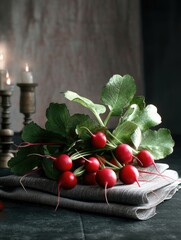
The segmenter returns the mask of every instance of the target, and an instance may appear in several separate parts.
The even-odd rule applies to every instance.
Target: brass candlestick
[[[11,152],[11,147],[13,143],[12,139],[14,134],[14,133],[10,128],[10,113],[9,108],[11,107],[11,103],[10,98],[12,94],[12,91],[8,90],[0,90],[2,112],[2,114],[1,118],[2,118],[1,124],[0,137],[1,150],[0,155],[0,167],[3,168],[7,168],[8,166],[8,162],[11,157],[13,157],[13,155]]]
[[[26,125],[32,121],[31,116],[36,110],[36,104],[35,91],[35,87],[39,85],[35,83],[18,83],[17,86],[20,87],[21,94],[20,95],[20,112],[24,114],[24,120],[23,124]]]

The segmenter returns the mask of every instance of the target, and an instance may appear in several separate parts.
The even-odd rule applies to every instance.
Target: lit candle
[[[4,57],[2,53],[0,53],[0,70],[4,70],[5,65],[4,64]]]
[[[5,68],[4,70],[5,66],[4,61],[4,57],[2,53],[0,53],[0,90],[3,90],[4,88],[5,73]]]
[[[6,83],[7,85],[11,85],[11,81],[8,71],[6,74]]]
[[[25,66],[25,69],[22,73],[22,83],[33,83],[33,77],[32,73],[29,69],[29,67],[27,63]]]
[[[6,88],[5,86],[6,90],[11,90],[12,91],[14,87],[11,80],[8,72],[6,74]]]

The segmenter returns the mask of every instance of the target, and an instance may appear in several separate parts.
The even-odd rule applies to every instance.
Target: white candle
[[[12,83],[12,79],[11,81],[8,71],[6,74],[6,87],[4,87],[8,90],[11,90],[12,91],[14,87]]]
[[[7,85],[11,85],[11,81],[8,71],[6,74],[6,83]]]
[[[0,53],[0,90],[3,90],[4,88],[5,74],[5,68],[4,70],[5,66],[4,61],[4,57],[2,53]]]
[[[4,61],[4,57],[2,53],[0,53],[0,70],[4,70],[5,65]]]
[[[31,71],[30,72],[29,67],[27,63],[25,66],[25,69],[22,73],[22,83],[33,83],[33,75]]]

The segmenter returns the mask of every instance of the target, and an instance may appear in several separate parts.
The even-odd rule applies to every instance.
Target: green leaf
[[[105,113],[106,109],[107,108],[103,105],[93,103],[92,101],[86,98],[81,96],[76,93],[71,91],[68,91],[64,93],[66,98],[71,101],[77,102],[78,103],[82,105],[91,111],[96,117],[101,125],[102,125],[102,122],[99,116],[101,114]]]
[[[75,114],[71,116],[68,123],[67,124],[67,131],[69,135],[74,135],[72,136],[76,135],[77,136],[76,132],[76,128],[78,124],[79,125],[90,120],[90,117],[88,115],[80,114]]]
[[[114,134],[115,140],[112,141],[117,144],[120,143],[115,139],[117,139],[122,143],[130,143],[131,141],[131,137],[135,131],[138,127],[135,123],[127,121],[125,122],[124,122],[116,127],[114,131],[112,132],[113,136]]]
[[[131,140],[136,149],[138,149],[139,146],[142,140],[142,133],[139,127],[138,127],[131,136]]]
[[[59,172],[58,170],[54,168],[54,165],[52,160],[48,158],[43,158],[42,161],[42,166],[45,174],[48,178],[53,180],[57,180],[60,174],[60,170]]]
[[[28,147],[20,148],[15,157],[11,158],[8,163],[9,168],[10,168],[13,173],[19,175],[23,175],[27,173],[32,171],[32,169],[40,165],[41,165],[41,158],[37,156],[28,156],[29,154],[36,153],[42,154],[44,153],[43,148],[42,146],[34,146],[32,147]]]
[[[71,101],[73,101],[79,103],[93,112],[97,112],[99,114],[103,114],[106,110],[105,106],[98,104],[93,103],[92,101],[86,98],[81,96],[76,93],[71,91],[67,91],[66,93],[65,91],[65,97]]]
[[[36,123],[32,122],[28,124],[24,127],[22,134],[22,137],[23,141],[27,142],[36,143],[41,143],[54,142],[60,143],[63,139],[60,134],[57,134],[44,129],[37,125]]]
[[[133,104],[129,106],[129,107],[123,116],[122,118],[121,116],[120,122],[131,121],[133,121],[138,115],[140,111],[140,109],[138,105],[137,104]]]
[[[136,91],[136,86],[134,80],[131,76],[127,75],[124,75],[123,77],[119,75],[113,75],[113,76],[105,86],[103,87],[101,95],[102,102],[109,107],[112,116],[120,116],[122,113],[124,108],[126,108],[129,104],[130,102],[133,98]]]
[[[150,129],[143,133],[142,137],[142,141],[139,147],[140,151],[142,149],[146,149],[150,151],[154,157],[155,160],[161,159],[165,157],[173,152],[174,142],[174,141],[172,138],[169,130],[164,128],[160,128],[158,131],[154,130],[150,130]]]
[[[141,131],[145,131],[151,127],[153,127],[161,123],[161,118],[159,114],[157,113],[157,109],[154,105],[150,104],[151,105],[147,105],[143,110],[137,111],[137,117],[135,114],[134,121],[132,118],[132,121],[138,125],[141,130]]]
[[[67,130],[66,132],[67,126],[67,122],[69,121],[70,117],[70,115],[66,105],[65,104],[51,103],[50,104],[46,112],[47,121],[46,124],[46,129],[50,131],[54,132],[61,135],[63,137],[67,137]]]
[[[142,111],[144,109],[146,105],[145,101],[145,97],[143,96],[134,96],[134,97],[130,103],[130,105],[135,104],[137,104]]]
[[[84,140],[90,139],[90,132],[92,132],[93,133],[99,129],[100,129],[100,126],[94,121],[90,118],[89,119],[85,121],[78,125],[77,124],[76,131],[77,135],[78,133],[79,138],[83,139]],[[87,130],[88,128],[89,130],[89,131]]]

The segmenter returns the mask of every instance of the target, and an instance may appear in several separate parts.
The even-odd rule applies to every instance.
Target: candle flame
[[[25,71],[28,72],[29,72],[29,67],[27,63],[26,63],[25,67]]]
[[[8,85],[11,85],[11,79],[9,77],[6,81],[7,86]]]
[[[11,85],[11,80],[9,76],[9,73],[7,71],[6,76],[6,83],[7,85]]]
[[[6,73],[6,77],[8,80],[9,76],[9,72]]]

